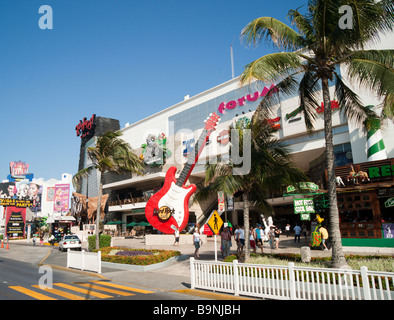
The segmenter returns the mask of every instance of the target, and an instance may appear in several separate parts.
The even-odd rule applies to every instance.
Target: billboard
[[[0,183],[0,205],[5,206],[28,207],[33,207],[35,211],[40,211],[41,209],[42,186],[36,183],[32,182],[24,181],[19,182],[10,182]]]
[[[6,209],[6,222],[5,220],[6,228],[6,232],[8,237],[11,238],[20,237],[24,237],[25,235],[26,212],[26,208],[21,208],[10,206],[9,205]]]
[[[56,212],[68,211],[69,209],[70,184],[57,184],[55,185],[54,206],[53,211]]]

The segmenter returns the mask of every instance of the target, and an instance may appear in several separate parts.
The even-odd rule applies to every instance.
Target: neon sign
[[[92,129],[94,126],[94,121],[96,116],[97,115],[93,114],[89,121],[86,117],[82,118],[84,119],[79,121],[81,122],[75,127],[76,133],[77,136],[81,136],[81,138],[83,138],[90,134]]]
[[[10,172],[12,177],[25,177],[28,173],[29,164],[26,163],[21,161],[16,161],[18,162],[10,162]]]
[[[291,112],[285,115],[287,120],[291,118],[292,117],[296,116],[298,113],[302,111],[302,107],[301,106]],[[331,104],[331,109],[333,110],[339,108],[339,102],[335,100],[333,100],[329,103]],[[316,112],[319,113],[319,114],[324,112],[324,102],[321,102],[321,106],[320,106],[316,108]]]

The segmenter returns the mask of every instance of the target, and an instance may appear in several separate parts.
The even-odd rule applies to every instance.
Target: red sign
[[[208,236],[212,236],[213,234],[213,233],[209,226],[207,225],[209,224],[205,224],[204,226],[204,230],[203,233]]]
[[[17,162],[10,162],[10,172],[12,177],[25,177],[28,173],[29,164],[24,163],[26,162],[19,161]]]
[[[81,138],[85,137],[85,136],[89,135],[92,129],[94,124],[95,114],[93,114],[90,120],[89,119],[88,121],[86,117],[82,118],[84,119],[79,121],[81,122],[75,127],[76,133],[77,136],[81,136]]]
[[[217,142],[224,146],[228,144],[229,142],[229,131],[227,130],[222,130],[219,134],[217,138]]]
[[[332,110],[335,109],[339,108],[339,102],[335,100],[331,101],[331,108]],[[317,107],[316,110],[317,113],[323,113],[324,111],[324,102],[322,102],[320,107]]]
[[[236,100],[233,100],[226,103],[224,102],[221,103],[218,108],[218,112],[223,114],[225,111],[225,109],[233,109],[237,107],[238,106],[244,106],[244,105],[246,101],[253,102],[257,100],[261,97],[262,97],[266,96],[268,92],[272,89],[274,90],[271,92],[278,92],[278,90],[274,84],[273,84],[269,87],[271,88],[264,87],[264,88],[261,93],[258,91],[254,92],[254,94],[249,94],[245,97],[242,97]]]

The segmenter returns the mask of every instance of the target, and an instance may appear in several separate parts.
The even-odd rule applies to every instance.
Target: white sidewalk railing
[[[69,248],[67,251],[67,268],[73,268],[87,271],[91,271],[101,273],[101,251],[95,252],[86,252],[85,250],[79,251],[71,251]]]
[[[240,263],[236,260],[231,263],[196,260],[190,257],[191,283],[192,290],[196,288],[210,290],[254,297],[275,299],[298,300],[394,300],[394,273],[382,272],[373,272],[364,267],[359,270],[295,267],[293,262],[285,266],[275,266]]]

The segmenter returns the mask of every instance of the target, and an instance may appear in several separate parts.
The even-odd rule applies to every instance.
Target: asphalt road
[[[173,300],[177,301],[184,300],[206,300],[206,297],[191,296],[175,292],[174,291],[136,287],[131,287],[130,284],[105,280],[89,275],[55,269],[48,266],[39,266],[35,263],[29,263],[0,257],[0,300],[98,300],[102,299],[111,300]]]

